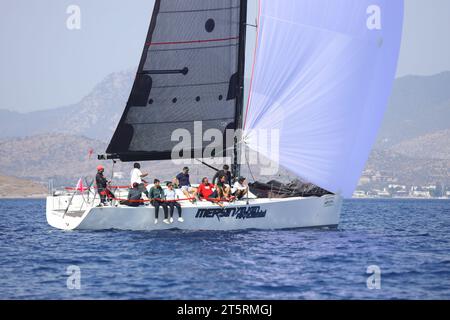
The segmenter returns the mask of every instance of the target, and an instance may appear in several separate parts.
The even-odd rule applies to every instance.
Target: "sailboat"
[[[99,207],[95,190],[54,195],[47,197],[47,221],[53,227],[66,230],[87,229],[157,230],[174,228],[191,230],[273,229],[323,227],[338,227],[343,199],[352,195],[376,137],[393,86],[402,33],[403,0],[198,0],[192,1],[156,0],[142,55],[128,102],[105,154],[98,158],[126,162],[182,159],[231,158],[234,177],[239,175],[247,150],[253,151],[289,170],[305,181],[310,182],[330,192],[320,196],[259,197],[250,192],[246,198],[219,206],[210,201],[181,201],[184,222],[154,224],[154,210],[153,206],[127,207],[116,201],[112,206]],[[211,146],[214,134],[204,139],[208,132],[221,133],[223,137],[230,131],[236,133],[230,141]],[[271,135],[276,147],[262,142],[261,133]],[[181,140],[192,135],[191,144]],[[199,130],[203,139],[194,138]]]

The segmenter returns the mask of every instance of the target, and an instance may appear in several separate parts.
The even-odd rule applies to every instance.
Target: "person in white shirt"
[[[145,187],[145,184],[148,182],[142,178],[148,177],[148,173],[142,173],[140,169],[141,167],[139,163],[135,163],[133,168],[131,172],[131,186],[133,186],[135,182],[136,183],[138,184],[138,189],[148,197],[148,191]]]
[[[240,200],[241,199],[248,194],[248,190],[249,190],[248,186],[246,182],[246,178],[244,177],[239,177],[239,179],[234,183],[232,192],[235,197]]]
[[[177,208],[178,214],[178,222],[184,222],[184,220],[182,217],[182,210],[181,206],[177,201],[178,197],[177,197],[175,189],[174,190],[173,185],[170,181],[167,185],[167,190],[166,188],[164,192],[165,194],[165,199],[170,210],[170,223],[173,223],[173,216],[175,207]]]

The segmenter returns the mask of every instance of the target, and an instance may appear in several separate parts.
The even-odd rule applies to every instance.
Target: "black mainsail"
[[[203,130],[218,129],[225,135],[226,130],[240,128],[242,115],[245,44],[246,12],[247,0],[156,0],[154,9],[144,49],[130,96],[123,114],[106,152],[109,159],[118,159],[122,161],[171,160],[172,149],[179,141],[171,141],[172,132],[177,129],[186,129],[194,136],[194,122],[201,121]],[[194,157],[198,147],[193,146],[190,157]],[[203,141],[202,151],[208,143]]]

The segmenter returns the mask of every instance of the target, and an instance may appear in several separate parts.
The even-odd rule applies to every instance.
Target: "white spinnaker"
[[[377,134],[391,91],[396,69],[401,39],[403,15],[403,0],[259,0],[259,20],[256,52],[248,104],[244,111],[244,136],[249,147],[278,162],[301,177],[330,191],[349,197],[353,192]],[[257,134],[260,129],[279,129],[279,155],[271,154],[265,146],[258,143]]]
[[[258,25],[259,21],[258,20],[260,12],[259,9],[259,0],[247,0],[247,17],[246,40],[245,66],[244,79],[244,105],[243,116],[245,117],[246,107],[249,100],[249,96],[252,80],[253,72],[255,64],[256,48]]]

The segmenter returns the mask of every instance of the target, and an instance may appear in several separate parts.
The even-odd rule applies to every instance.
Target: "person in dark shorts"
[[[230,171],[230,167],[229,166],[225,164],[223,167],[223,170],[221,170],[217,171],[213,178],[212,183],[215,184],[220,180],[218,179],[222,176],[225,176],[226,178],[226,185],[227,183],[229,187],[230,186],[232,185],[232,175]]]
[[[98,194],[99,192],[100,198],[100,206],[108,205],[107,204],[107,198],[111,199],[115,198],[114,194],[109,190],[108,185],[109,181],[104,177],[104,168],[102,165],[98,165],[97,168],[97,173],[95,178]]]
[[[178,197],[177,196],[172,183],[170,182],[168,183],[167,184],[167,188],[165,191],[165,198],[167,205],[169,209],[170,223],[173,223],[173,216],[175,208],[177,209],[178,215],[178,222],[184,222],[184,220],[182,217],[182,209],[180,203],[177,202]]]
[[[171,224],[170,223],[168,219],[168,208],[166,202],[164,201],[165,197],[164,191],[163,190],[160,184],[160,180],[156,179],[154,181],[154,186],[150,189],[149,193],[149,197],[151,201],[152,206],[156,207],[155,208],[155,224],[158,224],[159,208],[161,207],[163,208],[164,214],[164,218],[163,222],[167,224]]]

